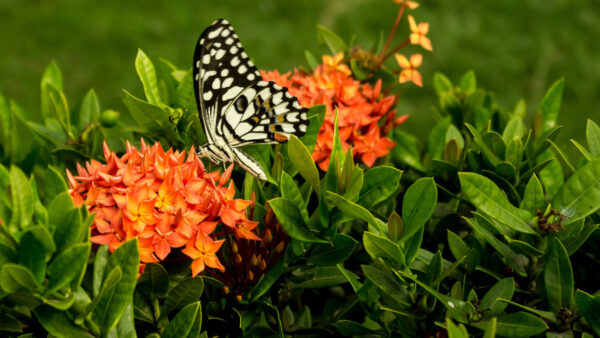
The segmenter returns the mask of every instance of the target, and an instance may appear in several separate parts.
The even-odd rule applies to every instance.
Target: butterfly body
[[[208,143],[196,148],[197,156],[209,158],[212,162],[236,162],[259,179],[266,180],[266,174],[257,162],[238,148],[245,145],[279,143],[287,141],[292,133],[300,137],[305,133],[308,122],[306,115],[307,109],[300,106],[296,98],[290,95],[287,90],[269,81],[263,81],[259,72],[245,52],[232,27],[225,19],[219,19],[206,29],[199,38],[194,57],[194,84],[197,105]]]

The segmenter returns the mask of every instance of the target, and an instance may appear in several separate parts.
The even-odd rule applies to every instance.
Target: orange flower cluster
[[[359,159],[370,168],[377,158],[387,155],[396,144],[386,136],[393,127],[405,121],[408,116],[406,115],[396,118],[396,110],[391,110],[395,101],[395,95],[384,97],[381,92],[381,81],[377,82],[375,86],[354,79],[349,68],[343,61],[344,57],[343,52],[332,57],[326,55],[322,57],[323,62],[310,73],[295,69],[293,74],[289,73],[281,74],[277,71],[262,72],[262,76],[266,80],[275,82],[281,86],[287,87],[290,93],[298,98],[301,105],[308,107],[322,104],[326,104],[326,113],[325,120],[319,132],[316,145],[312,156],[322,170],[327,170],[329,159],[333,144],[333,139],[335,112],[337,107],[339,133],[342,146],[345,152],[352,145],[354,158]]]
[[[203,164],[191,149],[186,160],[185,152],[179,152],[169,149],[166,153],[158,142],[149,147],[141,140],[141,151],[127,143],[126,153],[120,158],[104,144],[105,165],[92,159],[85,167],[77,165],[78,176],[74,176],[67,170],[70,193],[77,207],[85,204],[90,213],[95,212],[91,241],[101,245],[107,244],[112,252],[127,240],[137,237],[139,241],[140,258],[143,263],[163,261],[176,247],[193,260],[191,267],[194,276],[203,271],[206,266],[224,271],[224,267],[219,260],[218,252],[224,240],[219,240],[214,232],[218,224],[223,224],[221,233],[233,233],[237,237],[253,240],[261,240],[252,230],[259,224],[249,220],[246,215],[246,209],[252,202],[234,198],[235,190],[233,182],[228,183],[232,169],[232,165],[222,174],[206,171]]]

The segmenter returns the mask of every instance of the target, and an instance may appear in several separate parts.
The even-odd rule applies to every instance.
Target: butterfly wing
[[[260,143],[277,143],[286,141],[291,133],[300,136],[305,133],[308,122],[306,115],[307,109],[301,107],[295,98],[288,93],[286,88],[279,87],[275,83],[263,81],[256,67],[245,52],[231,25],[225,19],[218,19],[203,32],[197,44],[194,59],[194,82],[197,105],[209,143],[232,147]]]

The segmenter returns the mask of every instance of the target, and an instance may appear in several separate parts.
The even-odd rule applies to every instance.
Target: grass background
[[[398,6],[391,0],[203,1],[64,0],[44,1],[0,0],[0,92],[16,101],[32,115],[39,109],[39,80],[46,65],[55,59],[63,73],[66,93],[73,105],[91,88],[97,91],[103,108],[125,109],[120,100],[122,87],[139,96],[143,94],[133,64],[137,48],[141,48],[152,58],[165,57],[181,67],[191,66],[194,43],[202,30],[216,18],[223,17],[232,22],[244,46],[259,68],[286,71],[304,63],[304,49],[316,55],[326,52],[326,48],[316,42],[316,23],[334,30],[347,41],[354,35],[367,47],[375,42],[380,31],[389,32],[395,18]],[[600,1],[594,0],[423,0],[420,7],[412,12],[418,21],[430,22],[430,37],[434,46],[433,54],[412,46],[402,50],[404,54],[423,52],[424,61],[421,71],[424,77],[424,88],[406,85],[398,107],[401,113],[410,113],[411,117],[403,128],[421,136],[432,126],[432,107],[438,103],[431,84],[435,71],[446,73],[453,81],[471,68],[476,71],[479,86],[492,90],[503,108],[512,109],[519,98],[525,98],[531,117],[546,89],[558,78],[565,77],[566,85],[559,123],[566,126],[560,140],[564,144],[568,138],[583,139],[586,117],[600,123],[600,42]],[[405,18],[400,25],[404,27],[396,43],[406,38],[408,24]]]

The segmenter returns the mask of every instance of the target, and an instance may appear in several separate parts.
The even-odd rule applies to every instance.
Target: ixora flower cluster
[[[298,98],[301,105],[308,107],[322,104],[326,106],[325,120],[319,132],[316,145],[312,157],[322,170],[326,170],[329,164],[329,158],[333,145],[333,139],[335,112],[337,108],[339,133],[342,146],[345,152],[352,145],[353,156],[371,168],[377,158],[387,155],[395,144],[391,139],[385,137],[392,127],[401,123],[408,117],[407,115],[396,118],[396,110],[391,110],[395,102],[395,96],[382,97],[380,80],[373,86],[368,83],[362,83],[351,76],[352,72],[344,62],[344,54],[340,52],[333,57],[326,55],[322,57],[322,63],[309,73],[296,69],[291,73],[280,74],[277,70],[262,73],[264,79],[275,82],[281,86],[287,87],[290,93]],[[380,120],[384,121],[382,129],[379,125]]]
[[[67,170],[70,194],[77,206],[85,204],[89,212],[96,212],[91,241],[101,245],[107,244],[112,252],[126,241],[135,237],[139,240],[140,260],[144,263],[163,261],[176,248],[193,260],[191,267],[194,276],[205,270],[206,266],[224,271],[217,253],[225,240],[216,238],[231,233],[236,239],[261,240],[253,231],[259,223],[248,220],[245,210],[252,202],[234,198],[235,190],[233,183],[229,180],[233,167],[231,166],[223,173],[207,171],[192,149],[186,159],[186,153],[169,149],[166,153],[158,142],[149,147],[141,140],[141,151],[127,143],[126,153],[120,158],[104,144],[105,164],[92,160],[84,167],[77,165],[78,176],[74,176]],[[223,225],[221,231],[214,233],[219,224]]]

